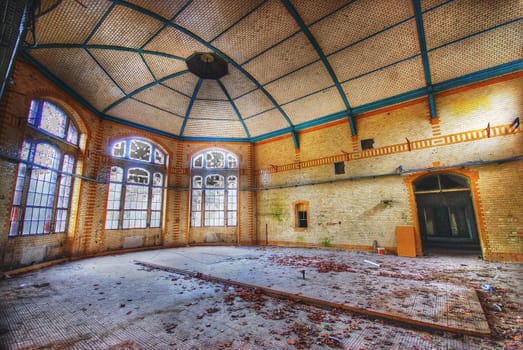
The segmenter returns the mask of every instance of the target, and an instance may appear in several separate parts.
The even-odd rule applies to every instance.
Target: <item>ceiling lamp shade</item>
[[[214,53],[204,53],[196,52],[187,58],[186,61],[189,71],[203,79],[212,79],[216,80],[228,74],[228,69],[227,62],[223,59]]]

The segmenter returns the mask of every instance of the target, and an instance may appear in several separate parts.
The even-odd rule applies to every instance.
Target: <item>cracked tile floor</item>
[[[330,349],[522,349],[523,323],[523,270],[521,264],[492,263],[483,261],[474,256],[431,256],[412,259],[389,255],[381,256],[365,252],[273,247],[193,247],[147,251],[99,257],[65,263],[0,280],[0,349],[13,349]],[[337,308],[312,306],[286,297],[278,298],[264,294],[263,288],[317,300],[337,303],[394,316],[390,318],[380,318]],[[435,324],[435,328],[394,321],[396,319]],[[243,288],[232,281],[258,286],[262,289]],[[465,335],[474,330],[485,332],[484,336]],[[456,330],[451,332],[438,329],[438,325]],[[176,273],[171,268],[191,273]],[[491,285],[493,290],[485,290],[486,284]]]

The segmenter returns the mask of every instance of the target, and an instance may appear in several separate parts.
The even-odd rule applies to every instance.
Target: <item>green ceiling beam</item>
[[[328,72],[344,104],[347,114],[347,116],[351,130],[353,136],[357,135],[357,133],[351,107],[345,93],[342,88],[338,79],[331,65],[320,46],[305,23],[291,3],[287,0],[280,0],[297,23],[312,45],[319,56],[324,66]]]

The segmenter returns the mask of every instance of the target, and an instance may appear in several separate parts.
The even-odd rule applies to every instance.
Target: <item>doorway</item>
[[[414,190],[417,206],[419,224],[423,251],[438,250],[456,250],[477,252],[481,250],[474,211],[470,186],[467,178],[453,174],[433,174],[421,178],[414,182]]]

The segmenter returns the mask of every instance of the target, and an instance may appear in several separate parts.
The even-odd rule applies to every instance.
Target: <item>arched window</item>
[[[234,154],[219,150],[207,150],[192,157],[191,210],[191,227],[212,226],[237,226],[238,189],[238,159]]]
[[[163,203],[163,197],[165,181],[166,155],[159,147],[145,140],[133,138],[116,141],[111,148],[111,154],[115,165],[111,167],[107,204],[107,210],[105,228],[110,229],[153,228],[161,227],[161,222]]]
[[[79,151],[78,146],[79,132],[73,121],[57,106],[46,100],[32,100],[27,119],[29,127],[20,152],[20,160],[11,213],[9,236],[44,234],[66,232],[69,216],[73,175],[75,164],[75,156]]]

